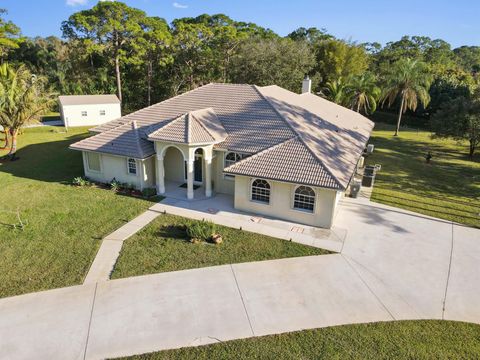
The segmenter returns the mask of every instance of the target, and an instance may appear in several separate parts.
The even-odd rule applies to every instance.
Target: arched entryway
[[[164,168],[165,180],[170,182],[181,183],[186,181],[186,178],[184,168],[182,165],[186,161],[182,152],[178,148],[171,146],[165,149],[164,158]]]

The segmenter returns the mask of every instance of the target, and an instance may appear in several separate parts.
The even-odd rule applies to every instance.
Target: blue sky
[[[243,0],[239,1],[219,0],[125,0],[128,5],[144,10],[148,14],[162,17],[169,21],[177,17],[196,16],[203,13],[224,13],[237,20],[249,21],[272,29],[283,36],[299,26],[325,28],[331,33],[340,38],[361,42],[370,42],[377,41],[381,43],[398,39],[403,35],[425,35],[434,38],[441,38],[451,43],[453,47],[464,45],[480,45],[480,22],[477,17],[480,12],[480,0],[406,0],[400,1],[362,0]],[[72,13],[92,6],[99,0],[1,0],[0,7],[8,9],[8,18],[21,27],[23,34],[30,36],[61,35],[60,24]]]

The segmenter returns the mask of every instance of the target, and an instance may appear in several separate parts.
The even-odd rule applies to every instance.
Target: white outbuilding
[[[62,96],[59,96],[59,103],[60,115],[65,127],[73,127],[82,126],[99,125],[121,117],[121,105],[119,100],[116,95],[66,95]]]

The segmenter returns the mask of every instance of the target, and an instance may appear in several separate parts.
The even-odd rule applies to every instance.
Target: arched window
[[[262,179],[256,179],[252,182],[251,189],[251,200],[256,201],[267,203],[269,203],[270,197],[270,184],[266,181]]]
[[[295,189],[294,200],[294,208],[307,211],[312,212],[314,211],[315,201],[315,192],[312,188],[305,186],[300,186]]]
[[[127,162],[128,166],[128,173],[134,175],[138,174],[137,173],[136,160],[132,158],[129,158]]]

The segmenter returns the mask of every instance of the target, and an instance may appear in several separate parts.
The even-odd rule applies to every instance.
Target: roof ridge
[[[197,122],[207,133],[212,139],[214,141],[215,141],[215,137],[211,133],[202,123],[203,122],[199,121],[196,117],[193,117],[193,120]],[[209,107],[208,108],[204,108],[202,109],[196,110],[189,112],[189,114],[195,112],[208,109],[212,109],[215,116],[216,117],[218,118],[213,108]]]
[[[140,143],[140,133],[139,133],[136,121],[137,120],[133,120],[131,123],[133,131],[135,132],[135,137],[138,153],[143,156],[143,150]]]
[[[343,188],[343,186],[335,175],[332,174],[332,173],[324,163],[312,150],[305,142],[300,134],[290,123],[272,104],[271,101],[262,94],[257,85],[252,85],[255,89],[260,95],[270,106],[281,118],[287,125],[296,135],[303,144],[314,157],[322,166],[341,188]]]
[[[188,112],[184,115],[186,119],[186,143],[189,144],[191,143],[191,134],[192,130],[191,123],[191,114],[192,113]]]

